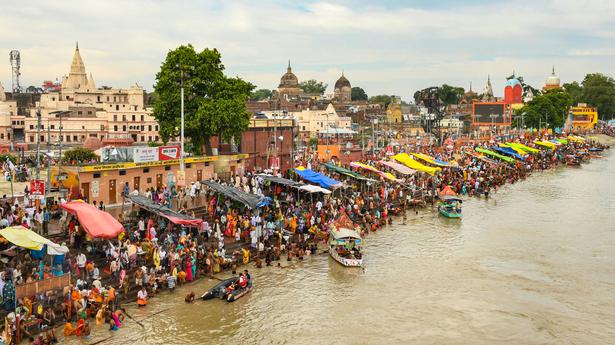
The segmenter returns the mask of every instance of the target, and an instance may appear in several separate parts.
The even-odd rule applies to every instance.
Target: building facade
[[[145,90],[136,84],[126,89],[105,88],[97,88],[92,75],[87,75],[78,45],[74,52],[69,74],[63,77],[60,90],[42,94],[40,99],[26,115],[9,115],[11,128],[16,138],[29,145],[36,144],[38,138],[40,143],[46,143],[49,134],[50,143],[57,143],[61,138],[64,145],[81,145],[88,137],[99,138],[103,144],[123,142],[126,144],[154,142],[159,141],[159,125],[145,105]],[[0,122],[0,141],[4,142],[11,139],[7,137],[7,120],[3,118]],[[41,116],[39,129],[37,129],[39,111]]]

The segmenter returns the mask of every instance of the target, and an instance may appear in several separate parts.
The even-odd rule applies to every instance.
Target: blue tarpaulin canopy
[[[524,160],[526,158],[525,157],[521,155],[511,148],[509,147],[493,147],[492,149],[498,152],[502,153],[506,155],[511,156],[520,160]]]
[[[341,186],[341,182],[330,178],[325,175],[315,172],[310,169],[306,169],[301,167],[297,167],[299,168],[295,168],[295,172],[304,179],[313,183],[319,184],[322,188],[331,188],[329,187],[335,188]]]

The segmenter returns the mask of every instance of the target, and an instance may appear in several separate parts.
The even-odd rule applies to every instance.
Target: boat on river
[[[462,218],[462,212],[461,205],[463,201],[459,197],[451,195],[444,195],[440,197],[442,201],[438,205],[438,212],[443,216],[447,218]]]
[[[340,229],[331,228],[329,243],[329,254],[334,260],[346,267],[361,267],[363,254],[361,250],[362,239],[356,231],[346,228],[338,228]]]
[[[237,281],[238,281],[239,277],[235,276],[230,278],[223,280],[207,291],[200,297],[204,300],[207,300],[215,298],[221,299],[225,298],[226,294],[226,289],[232,284]]]

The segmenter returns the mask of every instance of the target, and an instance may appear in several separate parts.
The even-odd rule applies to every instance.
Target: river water
[[[215,300],[185,304],[183,299],[188,290],[193,290],[199,295],[216,282],[211,280],[199,282],[154,299],[143,309],[128,308],[128,312],[145,325],[143,329],[128,319],[118,333],[96,328],[89,343],[105,339],[104,344],[476,344],[615,344],[615,175],[615,154],[607,153],[605,159],[597,159],[579,168],[563,168],[535,174],[525,181],[503,187],[487,199],[470,199],[464,205],[463,221],[447,220],[428,210],[409,215],[407,225],[395,224],[369,235],[365,242],[365,271],[343,268],[324,254],[311,257],[300,263],[283,263],[287,268],[251,269],[256,287],[249,295],[233,303]]]

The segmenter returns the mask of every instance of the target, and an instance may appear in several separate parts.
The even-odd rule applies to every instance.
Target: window
[[[117,132],[118,130],[118,126],[116,125],[114,125],[114,131]]]
[[[155,136],[155,140],[156,142],[160,139],[159,138],[158,136]]]
[[[158,131],[159,130],[158,125],[155,125],[155,131]]]
[[[148,139],[148,141],[152,141],[152,136],[149,136]]]
[[[149,168],[143,168],[143,173],[149,173]]]
[[[82,115],[82,111],[78,111],[78,115]]]
[[[99,102],[101,102],[100,97],[101,96],[97,96],[97,102],[101,103]]]
[[[30,125],[30,129],[34,129],[34,125]]]
[[[153,178],[149,177],[146,179],[146,183],[151,184],[152,183],[152,179]]]
[[[126,120],[126,115],[122,115],[122,121],[125,122]]]
[[[51,130],[52,129],[55,129],[55,125],[50,125]]]
[[[136,115],[132,115],[132,121],[135,122],[136,120]]]
[[[152,131],[152,125],[149,125],[149,129],[147,130]]]
[[[116,102],[116,96],[113,97],[113,102]]]
[[[113,121],[115,121],[116,123],[117,119],[117,114],[114,114],[113,117]]]
[[[88,111],[88,115],[92,115],[92,111]]]
[[[209,162],[205,162],[204,165],[206,167],[207,167],[211,164]]]
[[[144,131],[145,127],[146,126],[142,125],[140,127],[141,131]]]
[[[30,142],[34,142],[34,136],[30,136],[30,138],[29,136]]]
[[[67,135],[66,138],[66,142],[70,142],[71,140],[69,139],[71,139],[70,135]]]
[[[140,115],[142,116],[140,117],[142,122],[144,121],[144,115]]]
[[[126,125],[124,125],[122,127],[124,132],[125,130],[126,132]]]
[[[107,102],[109,102],[109,96],[107,96],[106,99]]]
[[[305,131],[306,130],[305,126],[302,126],[302,131]]]
[[[165,166],[164,170],[167,171],[171,170],[171,166]]]
[[[99,178],[101,177],[101,173],[100,172],[96,172],[93,174],[93,178]]]
[[[7,133],[7,139],[10,140],[11,140],[11,134],[9,133]]]
[[[73,141],[77,142],[78,140],[78,136],[76,135],[73,136]]]
[[[191,163],[186,163],[185,167],[187,168],[191,168]]]
[[[0,133],[0,139],[4,139],[4,133]]]
[[[141,136],[141,142],[145,142],[145,136]]]
[[[116,105],[116,111],[119,111],[119,105]]]
[[[40,142],[45,142],[45,138],[44,135],[40,135]]]
[[[52,101],[55,101],[55,97],[52,97]]]
[[[119,175],[121,176],[125,176],[126,174],[126,170],[119,170]]]

